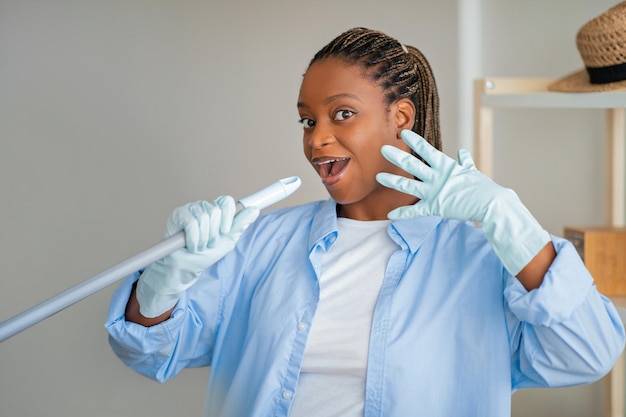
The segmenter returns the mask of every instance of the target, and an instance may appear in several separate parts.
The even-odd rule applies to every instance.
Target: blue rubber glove
[[[234,248],[237,241],[248,226],[258,218],[260,211],[257,207],[246,208],[236,214],[236,203],[231,196],[221,196],[212,203],[200,201],[182,206],[174,210],[168,219],[164,239],[184,230],[185,232],[186,247],[178,250],[148,266],[141,275],[137,285],[136,294],[142,316],[151,318],[159,316],[173,307],[186,289],[193,285],[204,270],[219,260]]]
[[[415,205],[396,208],[389,213],[389,219],[406,219],[421,216],[436,216],[480,223],[486,238],[505,267],[513,275],[517,275],[538,253],[551,240],[548,232],[544,230],[519,199],[513,190],[502,187],[476,169],[471,156],[467,150],[461,149],[458,153],[458,162],[433,147],[419,135],[409,130],[402,130],[401,137],[427,164],[410,154],[392,146],[384,145],[381,150],[383,157],[420,180],[384,173],[377,174],[377,181],[383,185],[414,196],[420,199]]]

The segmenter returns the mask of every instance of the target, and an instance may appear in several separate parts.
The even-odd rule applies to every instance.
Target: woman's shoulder
[[[315,215],[321,208],[326,201],[320,200],[297,205],[278,208],[264,212],[260,215],[260,220],[263,219],[267,221],[274,221],[278,219],[300,218],[308,216],[311,217]]]
[[[324,209],[324,201],[317,201],[298,205],[282,207],[263,212],[255,222],[250,225],[240,240],[240,245],[253,245],[257,250],[261,246],[270,245],[274,246],[279,242],[293,241],[302,239],[306,241],[310,235],[317,214]]]
[[[318,200],[296,205],[293,205],[277,208],[264,212],[264,215],[275,216],[281,216],[298,215],[306,213],[314,213],[318,211],[328,200]]]
[[[293,230],[310,225],[317,214],[323,210],[328,201],[314,201],[298,205],[282,207],[263,212],[253,226],[258,231],[269,231],[279,229],[289,228]]]

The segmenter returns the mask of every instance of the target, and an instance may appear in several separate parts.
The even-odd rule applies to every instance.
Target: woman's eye
[[[314,126],[315,124],[315,123],[312,119],[306,118],[302,118],[298,121],[303,125],[304,130]]]
[[[335,115],[335,120],[344,120],[349,118],[355,114],[352,111],[348,110],[339,110]]]

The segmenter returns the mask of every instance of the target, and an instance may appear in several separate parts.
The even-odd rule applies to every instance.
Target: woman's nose
[[[309,138],[309,145],[315,149],[319,149],[327,145],[335,142],[335,138],[332,130],[318,123]]]

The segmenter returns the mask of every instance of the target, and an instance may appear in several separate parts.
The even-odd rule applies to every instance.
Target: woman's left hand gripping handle
[[[148,266],[142,274],[138,282],[136,294],[140,307],[140,313],[146,317],[156,317],[170,310],[176,303],[184,291],[193,285],[205,269],[218,261],[234,248],[238,240],[248,226],[258,218],[260,211],[257,207],[248,207],[237,213],[235,200],[229,196],[220,196],[212,203],[205,201],[199,201],[176,208],[169,217],[163,238],[167,238],[181,231],[185,232],[186,247],[178,250]]]

